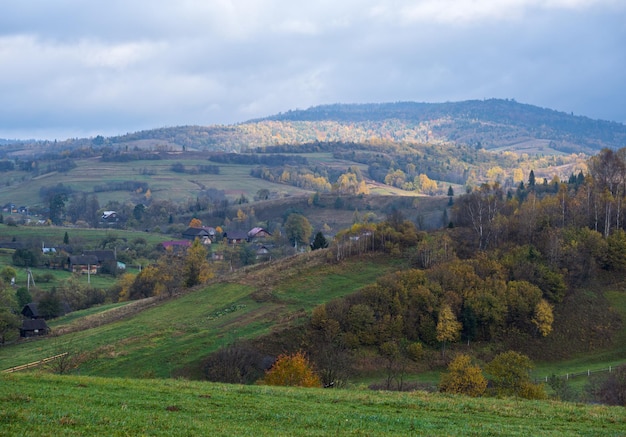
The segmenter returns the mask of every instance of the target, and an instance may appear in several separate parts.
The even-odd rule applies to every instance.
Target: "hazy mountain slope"
[[[237,151],[248,148],[322,141],[364,142],[374,140],[401,142],[434,143],[450,142],[492,149],[546,153],[594,153],[604,147],[617,148],[626,145],[626,124],[592,119],[520,103],[513,100],[490,99],[458,102],[434,103],[403,102],[372,104],[338,104],[317,106],[304,110],[296,110],[229,126],[184,126],[152,129],[110,138],[76,139],[56,143],[46,142],[41,146],[46,148],[107,147],[126,147],[198,150]]]

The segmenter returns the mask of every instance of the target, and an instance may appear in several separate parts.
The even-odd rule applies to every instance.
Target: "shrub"
[[[532,361],[527,356],[514,351],[508,351],[499,354],[487,365],[485,369],[491,376],[494,388],[495,394],[499,396],[517,396],[529,399],[546,399],[545,391],[542,385],[533,384],[530,379],[530,371],[533,367]]]
[[[458,354],[448,366],[448,373],[442,375],[439,387],[440,391],[448,393],[461,394],[476,397],[483,395],[487,386],[487,381],[483,375],[480,367],[472,365],[470,356],[466,354]]]
[[[261,384],[283,386],[316,387],[321,387],[321,383],[319,377],[315,374],[303,352],[298,352],[291,355],[280,355],[275,363],[266,373],[264,377],[260,382]]]
[[[262,377],[264,372],[267,368],[266,360],[262,353],[250,345],[245,343],[237,343],[221,349],[209,356],[204,365],[205,375],[209,381],[231,383],[246,384],[250,384]]]

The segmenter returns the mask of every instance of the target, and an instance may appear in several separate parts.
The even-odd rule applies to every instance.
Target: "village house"
[[[49,333],[49,328],[44,319],[38,318],[40,319],[27,319],[23,320],[22,326],[20,328],[20,336],[23,338],[45,335]]]
[[[249,231],[248,234],[248,241],[257,240],[263,240],[263,239],[271,237],[271,233],[265,229],[261,227],[255,227]]]
[[[202,227],[201,228],[189,227],[182,234],[183,238],[187,239],[192,241],[196,239],[200,239],[203,244],[211,244],[212,240],[215,240],[215,236],[216,236],[214,228]]]
[[[96,274],[99,267],[99,263],[98,258],[94,255],[77,255],[75,256],[69,256],[68,260],[69,270],[73,273],[92,274]]]
[[[230,231],[227,233],[225,233],[226,239],[227,237],[228,244],[236,244],[245,243],[249,241],[248,238],[248,233],[244,231]]]

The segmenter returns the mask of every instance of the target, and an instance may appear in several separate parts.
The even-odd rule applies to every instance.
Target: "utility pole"
[[[32,272],[30,268],[28,268],[27,271],[27,290],[30,291],[30,286],[31,280],[34,288],[36,285],[33,277]]]

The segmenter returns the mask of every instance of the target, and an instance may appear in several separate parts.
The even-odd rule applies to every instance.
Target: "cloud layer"
[[[122,1],[34,0],[26,2],[4,2],[0,25],[0,138],[63,138],[79,136],[112,135],[150,128],[188,124],[226,124],[323,103],[379,102],[409,100],[432,102],[503,97],[596,118],[626,122],[626,49],[626,6],[620,0],[401,0],[319,1],[302,4],[281,0],[246,0]]]

